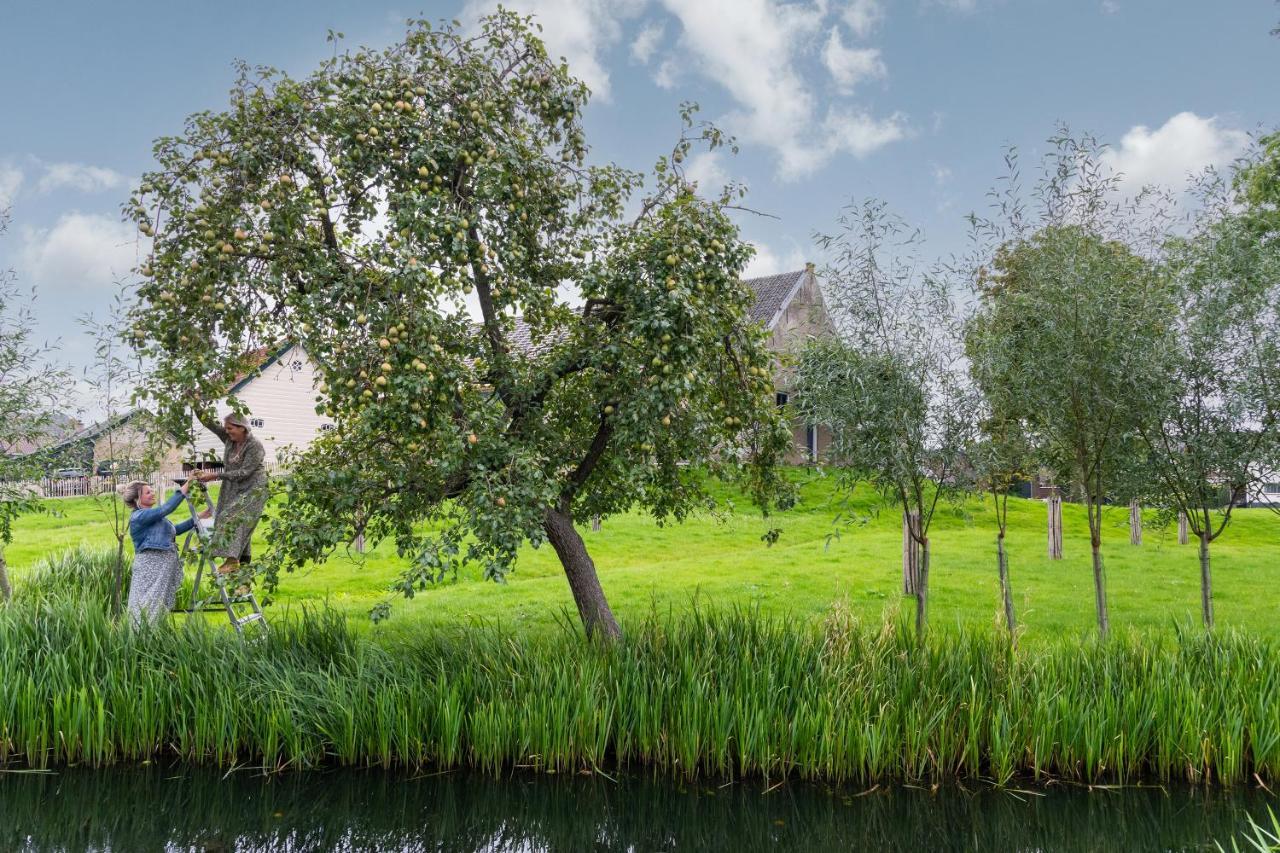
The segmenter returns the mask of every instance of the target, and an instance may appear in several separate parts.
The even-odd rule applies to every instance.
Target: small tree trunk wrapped
[[[601,529],[601,517],[598,515],[593,515],[591,521],[591,530],[594,532],[599,532]]]
[[[927,629],[928,591],[929,575],[929,563],[930,549],[929,542],[926,537],[919,550],[919,556],[916,601],[916,621],[917,635],[923,637]]]
[[[1002,529],[997,536],[998,573],[1007,630],[1012,634],[1016,627],[1014,607],[1008,573],[1007,554],[1004,547],[1005,533]]]
[[[914,531],[919,527],[919,514],[915,512],[903,512],[903,542],[902,559],[903,581],[903,594],[909,596],[916,595],[919,588],[920,566],[920,546]]]
[[[1185,545],[1189,543],[1188,522],[1186,513],[1181,510],[1178,515],[1178,545]]]
[[[1062,524],[1062,500],[1060,494],[1054,493],[1048,499],[1048,554],[1051,559],[1062,559],[1063,555]]]
[[[352,540],[352,548],[356,553],[361,554],[365,553],[365,538],[362,532]]]
[[[1142,518],[1141,507],[1138,501],[1135,500],[1130,502],[1130,513],[1129,517],[1130,535],[1130,540],[1132,545],[1142,545]]]
[[[1105,638],[1109,632],[1109,615],[1106,594],[1105,571],[1101,549],[1100,531],[1101,519],[1101,506],[1091,520],[1091,545],[1095,591],[1095,599],[1098,623],[1100,634]]]
[[[7,565],[4,552],[3,544],[0,542],[0,601],[6,601],[11,598],[12,592],[7,573]]]
[[[1212,629],[1214,625],[1214,619],[1210,562],[1210,549],[1209,533],[1206,529],[1199,537],[1199,552],[1201,575],[1202,616],[1205,628]]]

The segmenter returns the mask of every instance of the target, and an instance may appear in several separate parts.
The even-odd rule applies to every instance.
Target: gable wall
[[[785,361],[796,350],[803,346],[807,338],[835,334],[834,326],[826,309],[816,275],[806,272],[796,293],[773,328],[768,347]],[[793,450],[786,460],[796,465],[810,460],[809,438],[807,425],[797,418],[792,418]],[[775,368],[774,381],[776,390],[790,393],[793,382],[793,368],[784,363]],[[817,451],[820,459],[830,444],[830,432],[825,426],[817,429]]]
[[[313,365],[301,347],[294,346],[241,388],[235,395],[249,410],[249,418],[262,418],[263,426],[253,428],[253,434],[263,442],[268,465],[275,463],[281,450],[288,445],[300,450],[308,446],[329,419],[315,412],[318,377]],[[197,440],[196,451],[202,459],[210,450],[216,459],[221,457],[222,445],[214,436],[197,423],[195,427]],[[217,409],[221,418],[231,410],[225,402]]]

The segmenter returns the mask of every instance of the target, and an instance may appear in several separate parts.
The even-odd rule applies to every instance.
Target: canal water
[[[1146,787],[1100,788],[1057,787],[1023,791],[951,784],[934,789],[893,786],[865,790],[796,783],[678,783],[638,776],[553,776],[518,772],[500,779],[468,773],[410,776],[370,771],[296,773],[265,777],[251,770],[223,771],[157,767],[96,771],[71,769],[45,775],[0,771],[0,851],[330,851],[728,851],[746,853],[759,850],[1062,851],[1213,851],[1215,839],[1227,847],[1247,826],[1247,814],[1263,821],[1278,802],[1262,791]]]

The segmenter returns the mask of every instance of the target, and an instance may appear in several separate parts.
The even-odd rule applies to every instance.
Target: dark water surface
[[[948,785],[935,790],[901,787],[860,790],[791,783],[767,790],[764,784],[676,783],[632,776],[616,779],[517,774],[502,779],[463,773],[413,777],[370,771],[333,771],[264,777],[247,770],[230,773],[186,768],[147,768],[97,771],[71,769],[41,776],[0,771],[0,850],[227,851],[400,850],[427,851],[690,851],[827,850],[1139,851],[1212,849],[1216,838],[1230,850],[1230,840],[1246,827],[1246,813],[1262,819],[1275,800],[1255,790],[1053,788],[1034,793]]]

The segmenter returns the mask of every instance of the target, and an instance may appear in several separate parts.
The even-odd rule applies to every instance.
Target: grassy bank
[[[1193,629],[1165,639],[1133,634],[1108,642],[1066,642],[1012,651],[997,631],[958,629],[919,646],[905,626],[862,623],[840,607],[814,626],[737,610],[632,620],[623,643],[606,649],[585,644],[572,631],[515,633],[491,629],[438,631],[394,648],[354,633],[345,618],[331,610],[277,619],[269,636],[247,643],[196,622],[136,632],[112,623],[101,609],[68,599],[0,607],[0,642],[7,674],[0,682],[0,761],[39,767],[65,763],[95,766],[169,758],[208,764],[298,768],[330,764],[499,770],[516,766],[545,770],[637,768],[672,776],[799,778],[863,783],[965,776],[1005,783],[1020,778],[1126,782],[1149,779],[1231,784],[1252,778],[1275,779],[1280,765],[1280,643],[1231,631],[1208,637]]]
[[[830,482],[799,469],[793,475],[803,484],[797,508],[764,520],[745,507],[723,522],[701,515],[684,524],[659,528],[647,517],[629,514],[607,520],[599,532],[582,527],[611,603],[622,619],[640,619],[654,607],[686,612],[694,603],[751,607],[766,615],[817,623],[835,601],[842,601],[864,620],[876,622],[899,606],[901,585],[901,526],[893,510],[877,511],[872,493],[863,489],[847,510],[866,519],[828,543],[836,508]],[[386,641],[411,641],[425,631],[492,621],[514,631],[555,633],[558,614],[574,607],[563,573],[550,548],[524,548],[508,584],[495,586],[469,571],[408,601],[392,596],[392,618],[378,630]],[[1012,501],[1010,509],[1009,555],[1015,598],[1027,645],[1089,634],[1095,625],[1087,527],[1081,508],[1064,506],[1066,559],[1051,562],[1045,552],[1045,505],[1034,501]],[[1170,633],[1174,621],[1199,619],[1198,568],[1195,545],[1177,546],[1174,531],[1147,530],[1143,546],[1129,545],[1126,506],[1107,509],[1105,549],[1113,626]],[[976,501],[942,512],[932,532],[931,625],[944,632],[954,627],[985,628],[996,623],[999,598],[996,584],[994,535],[988,505]],[[1280,519],[1265,509],[1243,511],[1213,549],[1218,624],[1275,635],[1280,597]],[[406,565],[388,542],[364,555],[340,553],[322,565],[283,578],[276,599],[278,607],[321,602],[355,618],[362,631],[371,607],[388,598],[387,588]],[[80,542],[102,547],[113,541],[105,514],[86,498],[51,502],[62,515],[23,517],[8,552],[16,588],[22,586],[40,558]],[[765,547],[760,534],[774,525],[783,531],[777,546]]]

